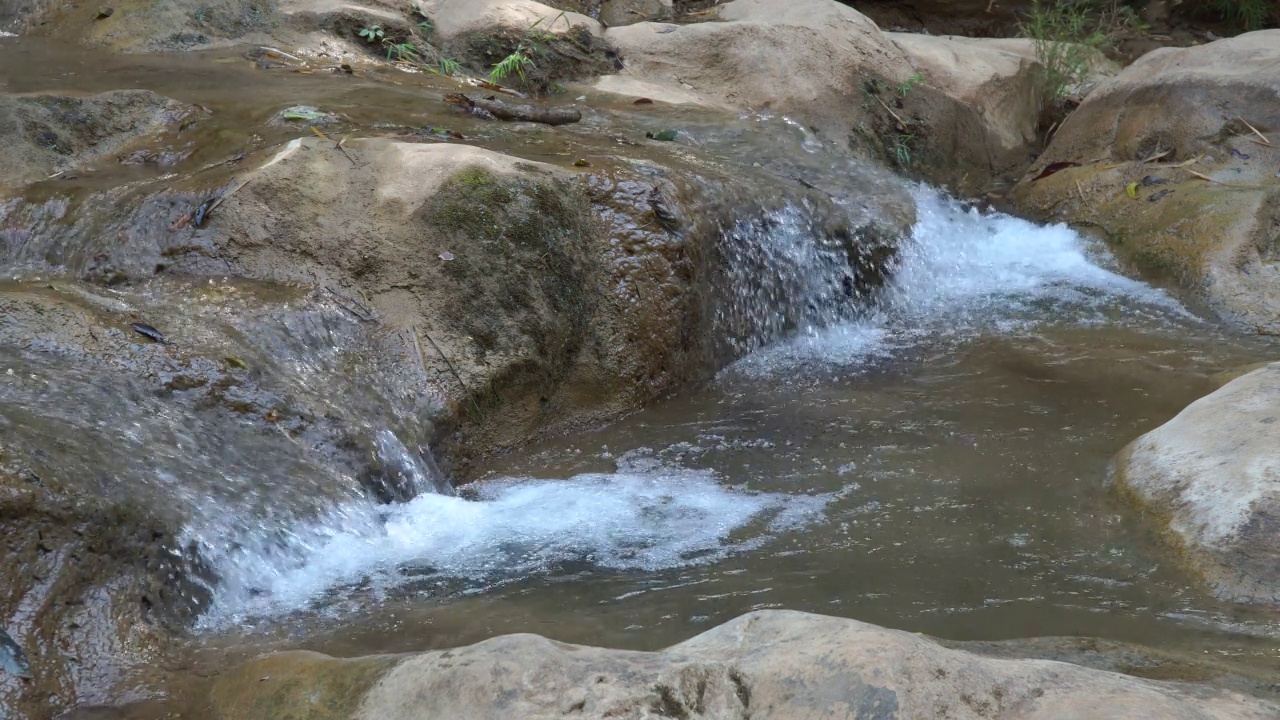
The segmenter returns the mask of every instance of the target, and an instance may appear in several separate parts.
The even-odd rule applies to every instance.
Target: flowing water
[[[1165,291],[1125,275],[1103,250],[1073,231],[975,211],[923,186],[915,190],[919,221],[894,262],[892,280],[864,303],[832,268],[848,261],[817,236],[803,207],[788,207],[725,232],[731,295],[721,298],[726,326],[752,329],[728,340],[750,353],[705,384],[603,428],[538,445],[488,463],[477,482],[451,491],[427,451],[431,403],[375,360],[377,342],[339,299],[299,290],[259,303],[265,290],[249,283],[165,281],[142,290],[66,289],[26,275],[1,290],[72,296],[85,313],[109,313],[108,344],[130,337],[120,313],[139,315],[249,366],[245,405],[280,413],[290,433],[262,434],[182,378],[218,373],[145,350],[125,360],[175,389],[163,399],[113,375],[85,375],[85,358],[37,337],[0,348],[0,440],[54,454],[63,471],[94,477],[113,467],[111,491],[165,497],[185,531],[179,551],[199,556],[203,586],[192,646],[218,658],[268,647],[307,647],[345,655],[443,648],[508,632],[532,631],[562,640],[631,648],[668,646],[751,609],[781,607],[833,614],[959,640],[1081,634],[1235,657],[1250,666],[1280,670],[1280,622],[1274,614],[1216,600],[1107,485],[1107,465],[1118,449],[1215,388],[1214,374],[1275,356],[1272,344],[1225,330]],[[271,142],[297,132],[262,125],[281,106],[303,101],[341,110],[357,125],[424,121],[414,90],[380,78],[284,77],[175,59],[109,60],[33,49],[23,61],[46,74],[8,78],[11,91],[142,86],[220,109],[194,164],[231,154],[257,129]],[[565,146],[452,117],[472,140],[561,163],[601,139],[571,128]],[[258,93],[251,104],[236,104],[250,81]],[[823,156],[802,142],[795,152]]]
[[[1103,252],[1066,227],[1041,227],[1011,217],[979,214],[922,187],[917,193],[920,219],[883,301],[859,318],[811,326],[736,363],[704,387],[593,432],[544,444],[491,464],[487,476],[456,497],[426,494],[402,505],[371,507],[358,524],[325,522],[293,529],[299,549],[285,564],[265,556],[234,570],[204,622],[219,644],[290,642],[345,655],[451,646],[506,632],[533,631],[562,640],[638,648],[665,647],[751,609],[782,607],[834,614],[955,639],[997,639],[1049,635],[1097,636],[1234,657],[1250,665],[1280,668],[1280,627],[1274,616],[1216,600],[1106,485],[1108,461],[1123,445],[1213,389],[1213,374],[1268,356],[1265,344],[1231,335],[1187,310],[1170,294],[1119,274]],[[780,257],[800,241],[784,221],[764,239]]]

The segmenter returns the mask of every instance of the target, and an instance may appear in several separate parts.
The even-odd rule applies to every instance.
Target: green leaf
[[[656,133],[650,132],[645,133],[647,138],[659,141],[673,141],[677,139],[678,135],[677,131],[668,129]]]

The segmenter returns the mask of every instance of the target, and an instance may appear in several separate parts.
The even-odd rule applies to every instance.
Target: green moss
[[[593,310],[599,264],[595,239],[598,234],[588,200],[567,183],[544,175],[497,175],[480,166],[469,166],[452,173],[422,210],[428,223],[444,236],[454,258],[442,267],[445,278],[455,285],[445,319],[454,330],[471,337],[484,352],[523,354],[532,345],[540,365],[529,372],[551,382],[565,374],[582,339]]]

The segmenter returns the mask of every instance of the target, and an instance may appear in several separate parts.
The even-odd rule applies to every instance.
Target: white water
[[[891,282],[875,311],[856,321],[809,327],[791,339],[744,358],[730,370],[752,376],[772,375],[801,364],[855,365],[876,357],[888,357],[924,340],[964,339],[985,332],[1005,333],[1029,330],[1049,319],[1078,323],[1127,323],[1140,318],[1146,322],[1199,322],[1168,294],[1109,269],[1111,259],[1066,225],[1043,226],[1002,214],[982,214],[923,186],[916,190],[917,218],[910,241],[903,247]]]
[[[260,545],[239,545],[212,560],[223,581],[204,623],[214,625],[296,610],[355,591],[375,597],[411,584],[416,592],[457,592],[540,573],[567,572],[577,565],[620,571],[651,571],[709,562],[766,545],[775,534],[820,520],[831,497],[758,493],[728,484],[710,473],[620,461],[617,473],[581,475],[565,480],[511,478],[479,484],[475,499],[428,493],[399,505],[356,504],[340,508],[321,522],[277,534]],[[799,337],[760,351],[738,363],[732,372],[772,374],[808,362],[848,364],[893,354],[924,339],[971,337],[978,332],[1023,330],[1047,319],[1064,317],[1083,322],[1122,322],[1135,317],[1190,318],[1175,301],[1163,293],[1105,268],[1076,233],[1063,226],[1042,227],[1007,216],[982,216],[923,188],[917,194],[919,220],[880,307],[861,320],[805,330]],[[778,223],[779,232],[791,232],[796,223]],[[794,236],[777,240],[794,245]]]

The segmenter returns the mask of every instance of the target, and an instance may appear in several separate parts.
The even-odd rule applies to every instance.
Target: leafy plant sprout
[[[541,51],[541,45],[554,39],[554,34],[549,30],[539,29],[545,18],[540,18],[526,29],[514,51],[495,64],[489,74],[489,80],[495,84],[515,74],[522,81],[526,80],[525,72],[529,69],[536,67],[533,57]],[[547,24],[547,28],[553,29],[556,23],[563,19],[567,28],[573,27],[563,10]]]
[[[899,94],[905,97],[912,89],[926,85],[923,73],[917,71],[903,82],[897,89]]]

